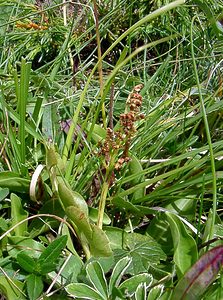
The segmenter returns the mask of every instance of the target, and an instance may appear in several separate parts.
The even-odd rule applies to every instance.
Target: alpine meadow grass
[[[163,300],[170,299],[222,299],[222,257],[223,245],[222,206],[223,158],[222,92],[223,2],[218,0],[134,1],[120,0],[90,1],[28,0],[24,2],[0,0],[0,7],[0,232],[0,288],[2,299],[135,299]]]

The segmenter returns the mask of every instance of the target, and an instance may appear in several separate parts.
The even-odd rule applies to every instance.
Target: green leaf
[[[168,223],[162,212],[162,213],[158,213],[152,220],[149,225],[146,231],[161,247],[164,252],[168,255],[173,255],[173,241],[169,223]]]
[[[118,286],[126,270],[129,266],[131,262],[131,258],[129,257],[125,257],[121,259],[120,259],[115,266],[112,272],[109,283],[109,295],[111,295],[114,288]]]
[[[44,287],[43,282],[41,277],[34,274],[32,274],[28,276],[27,277],[26,283],[27,287],[27,292],[30,300],[35,300],[42,294],[43,290]]]
[[[79,209],[80,211],[86,215],[87,218],[88,214],[88,206],[86,202],[82,196],[78,193],[74,191],[69,187],[67,186],[62,178],[58,176],[57,178],[58,180],[58,190],[59,196],[63,205],[65,209],[65,210],[70,207],[75,207]]]
[[[65,211],[70,220],[74,223],[77,228],[78,233],[79,232],[83,232],[83,233],[88,241],[91,241],[92,235],[92,230],[89,221],[84,212],[82,212],[78,207],[72,206],[68,206]]]
[[[92,232],[92,238],[89,244],[90,244],[90,250],[92,255],[96,257],[107,257],[112,255],[113,253],[111,249],[109,240],[104,231],[97,226],[93,224],[91,224]]]
[[[147,273],[143,273],[131,277],[120,284],[119,289],[123,291],[125,291],[125,293],[132,295],[136,290],[139,284],[141,283],[145,283],[147,287],[151,285],[153,281],[153,277],[149,274]]]
[[[115,263],[114,256],[112,255],[113,256],[105,257],[93,257],[89,260],[92,261],[97,261],[101,266],[105,274],[107,273],[114,267]]]
[[[4,200],[8,195],[9,193],[9,189],[7,188],[0,188],[0,201]]]
[[[38,261],[43,268],[45,264],[53,264],[58,258],[61,252],[65,247],[67,242],[67,236],[61,236],[53,241],[43,252],[40,256]]]
[[[28,215],[28,212],[25,211],[21,203],[21,199],[16,195],[12,193],[10,198],[11,200],[11,210],[12,226],[13,226],[17,224],[21,221],[27,219]],[[18,236],[23,236],[27,231],[28,220],[27,222],[24,222],[20,225],[15,228],[14,231],[15,235]]]
[[[49,262],[43,263],[41,261],[39,262],[38,260],[37,265],[38,274],[39,272],[41,275],[45,275],[55,270],[57,266],[56,262],[51,262],[53,263]]]
[[[19,174],[12,172],[6,171],[2,171],[4,172],[0,172],[0,187],[3,188],[8,188],[10,191],[24,193],[28,193],[29,191],[29,189],[30,181],[21,177]]]
[[[145,181],[145,176],[143,175],[139,176],[138,174],[143,171],[142,165],[141,164],[135,155],[131,155],[131,159],[128,165],[129,167],[129,175],[135,175],[134,179],[131,182],[131,186],[134,186],[140,183]],[[139,188],[132,194],[132,198],[133,202],[144,197],[145,193],[145,187],[141,187],[143,188]]]
[[[61,275],[67,282],[77,282],[78,275],[79,275],[83,267],[83,262],[80,258],[80,257],[72,255],[69,259],[69,260],[66,265],[66,268],[63,269]],[[71,281],[68,281],[69,280]]]
[[[172,214],[168,212],[166,212],[167,219],[170,225],[173,240],[174,246],[174,261],[176,265],[178,278],[181,278],[186,271],[192,266],[192,264],[196,262],[198,257],[197,246],[195,241],[192,237],[187,231],[182,221],[174,214]]]
[[[91,262],[87,265],[86,270],[88,277],[90,281],[94,287],[95,291],[96,289],[100,295],[106,299],[107,299],[108,295],[107,284],[105,277],[105,275],[100,264],[96,261],[92,261],[94,262]]]
[[[26,272],[31,273],[35,272],[36,270],[36,262],[33,258],[29,256],[24,253],[19,253],[17,256],[17,260],[19,264]]]
[[[136,233],[131,233],[123,232],[123,240],[122,249],[118,249],[114,251],[116,258],[120,258],[123,257],[128,256],[132,258],[132,262],[129,268],[128,267],[128,272],[133,275],[139,274],[139,273],[147,271],[150,265],[157,264],[162,260],[166,260],[166,256],[158,243],[148,235],[147,236]]]
[[[108,256],[112,255],[112,252],[110,246],[109,241],[106,235],[103,231],[103,230],[99,228],[95,225],[94,224],[90,224],[89,220],[85,214],[85,213],[81,211],[78,207],[73,206],[69,206],[65,211],[70,220],[74,222],[79,238],[85,242],[87,241],[89,245],[90,249],[91,255],[96,257],[103,256]],[[84,238],[83,236],[82,234],[84,234]]]
[[[109,227],[105,227],[105,232],[110,242],[110,245],[112,250],[118,249],[122,249],[123,243],[123,237],[125,233],[125,231],[123,229],[115,227],[111,227],[111,226]]]
[[[20,78],[19,87],[19,92],[16,93],[17,101],[17,110],[19,114],[20,118],[20,124],[19,129],[18,127],[19,132],[18,136],[20,141],[20,153],[21,167],[21,171],[22,175],[26,175],[27,171],[27,166],[25,165],[26,157],[26,134],[27,134],[25,126],[26,114],[26,108],[28,100],[29,86],[29,80],[31,68],[31,62],[26,62],[25,58],[22,57],[21,62]],[[16,86],[18,89],[18,76],[16,76],[15,75]],[[15,71],[15,74],[17,75],[17,71]]]
[[[89,207],[89,217],[92,221],[96,223],[98,219],[98,209],[93,207]],[[111,223],[111,219],[109,217],[106,213],[104,213],[103,218],[103,224],[105,225],[109,225]]]
[[[146,300],[146,293],[147,295],[146,290],[146,283],[143,283],[139,284],[136,290],[135,295],[135,300]]]
[[[74,297],[75,297],[79,299],[83,299],[98,300],[106,300],[106,298],[102,297],[96,290],[83,283],[72,283],[68,285],[65,288],[68,293]]]
[[[54,117],[53,110],[53,106],[51,105],[47,106],[46,106],[43,111],[42,122],[42,131],[44,135],[47,140],[55,140],[54,125],[56,122],[51,119]]]
[[[18,253],[22,252],[23,253],[27,254],[29,256],[34,258],[38,258],[40,255],[45,249],[45,247],[40,243],[34,240],[27,237],[23,237],[13,236],[12,237],[8,237],[8,241],[7,250],[9,255],[15,258],[17,257]]]
[[[92,137],[93,142],[97,143],[106,138],[106,130],[99,125],[97,124],[95,124],[93,129],[91,139]],[[89,131],[91,129],[92,123],[89,122],[86,129]]]
[[[218,273],[223,265],[223,246],[219,246],[210,250],[202,256],[180,280],[175,288],[174,292],[172,296],[171,300],[179,299],[180,300],[195,300],[200,299],[201,295],[205,292],[208,287],[215,279]]]
[[[26,298],[22,293],[21,291],[23,290],[23,283],[13,278],[7,279],[8,278],[4,276],[0,276],[0,287],[1,295],[3,295],[9,300],[21,299],[20,300],[26,299]]]
[[[187,218],[187,220],[191,220],[193,221],[195,217],[196,208],[197,202],[194,200],[190,198],[185,198],[179,199],[171,203],[164,207],[173,213],[179,214],[179,215],[188,217]]]
[[[162,295],[164,287],[163,285],[159,285],[154,287],[149,291],[147,298],[147,300],[155,300],[160,299],[158,298]]]

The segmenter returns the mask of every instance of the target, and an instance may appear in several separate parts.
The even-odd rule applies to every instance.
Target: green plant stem
[[[73,116],[72,121],[73,121],[71,125],[68,133],[63,151],[63,162],[66,163],[68,158],[68,153],[70,149],[72,142],[72,138],[74,130],[77,124],[79,114],[83,105],[87,91],[93,76],[98,67],[98,65],[111,50],[127,36],[136,29],[144,24],[144,23],[149,22],[163,14],[185,3],[185,0],[179,0],[172,2],[156,10],[143,18],[137,22],[127,30],[119,37],[117,39],[104,53],[95,65],[90,75],[89,76],[84,88],[83,92],[82,92],[75,112]]]
[[[191,26],[190,38],[191,46],[191,52],[193,64],[195,78],[196,80],[198,91],[200,103],[206,133],[209,149],[210,157],[212,174],[213,178],[212,184],[213,200],[212,210],[213,210],[212,218],[211,222],[211,226],[209,234],[209,240],[213,239],[214,235],[214,229],[215,221],[217,206],[217,186],[216,177],[215,162],[213,148],[211,138],[207,116],[203,98],[201,90],[197,68],[196,64],[195,57],[193,42],[193,24],[196,17],[196,16],[192,19]]]
[[[31,63],[27,63],[24,58],[22,58],[21,65],[21,72],[19,90],[19,96],[18,103],[19,107],[20,123],[19,131],[20,147],[21,167],[21,172],[23,176],[25,176],[27,171],[26,166],[25,168],[26,152],[26,146],[25,137],[26,133],[25,129],[26,109],[27,101],[28,97],[29,83],[29,79],[31,67]]]
[[[101,195],[99,203],[99,207],[98,216],[97,226],[101,229],[102,229],[103,221],[104,212],[105,208],[106,200],[109,187],[109,185],[107,181],[107,180],[103,182],[102,188]]]
[[[94,12],[95,19],[96,35],[97,48],[98,58],[98,71],[99,75],[100,91],[100,95],[102,98],[103,92],[103,79],[102,60],[101,46],[100,37],[99,26],[98,11],[97,4],[96,0],[93,0]],[[103,101],[102,106],[102,113],[103,125],[106,130],[106,120],[105,105]]]

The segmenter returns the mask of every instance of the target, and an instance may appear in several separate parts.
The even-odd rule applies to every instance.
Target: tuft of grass
[[[201,279],[203,275],[196,267],[205,261],[200,256],[209,250],[221,262],[222,226],[222,214],[221,210],[223,173],[222,116],[222,1],[143,1],[81,1],[77,2],[53,1],[19,2],[11,0],[0,3],[0,121],[0,226],[2,242],[0,288],[7,299],[52,297],[56,299],[67,299],[71,296],[86,298],[106,298],[138,299],[141,293],[152,299],[171,298],[172,291],[181,297],[179,288],[182,284],[193,295],[193,277],[185,283],[185,274],[198,273],[199,294],[203,291]],[[214,286],[205,288],[204,300],[221,294],[221,282],[218,268],[214,267],[216,274],[208,278],[208,282],[215,281]],[[204,265],[205,272],[213,264],[209,260]]]

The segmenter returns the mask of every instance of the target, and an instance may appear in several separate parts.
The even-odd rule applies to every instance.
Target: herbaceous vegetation
[[[125,0],[101,1],[97,0],[69,1],[48,0],[6,1],[0,0],[0,235],[0,287],[1,299],[137,299],[159,300],[190,299],[223,299],[222,267],[223,247],[222,203],[223,163],[222,87],[223,49],[223,4],[221,0],[131,1]]]

